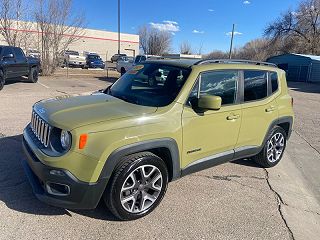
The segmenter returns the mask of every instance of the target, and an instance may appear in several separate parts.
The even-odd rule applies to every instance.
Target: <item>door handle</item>
[[[238,115],[233,114],[228,116],[227,115],[227,120],[235,120],[240,118],[240,115],[236,114]]]
[[[277,109],[273,106],[269,106],[271,107],[265,109],[266,112],[272,112],[276,110]]]

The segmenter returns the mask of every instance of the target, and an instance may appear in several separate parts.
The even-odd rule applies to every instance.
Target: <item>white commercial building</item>
[[[84,52],[93,52],[97,53],[105,60],[110,60],[111,57],[118,52],[118,33],[101,30],[88,29],[84,29],[80,35],[76,37],[77,41],[73,43],[69,46],[69,50],[73,50],[77,51],[81,54]],[[20,27],[16,28],[10,28],[10,31],[15,32],[23,33],[29,39],[34,39],[33,41],[29,41],[25,43],[21,43],[20,45],[25,51],[29,49],[35,49],[41,51],[40,41],[41,37],[41,33],[38,29],[36,23],[30,23],[27,28]],[[139,36],[134,34],[130,34],[120,33],[120,52],[132,56],[139,54]],[[7,45],[7,44],[2,35],[0,35],[0,45]],[[24,26],[24,24],[16,24],[19,26]]]

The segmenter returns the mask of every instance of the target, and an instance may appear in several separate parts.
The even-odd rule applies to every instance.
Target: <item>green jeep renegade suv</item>
[[[293,124],[292,98],[289,96],[284,71],[269,63],[232,60],[204,60],[200,61],[164,60],[154,60],[135,66],[107,89],[88,95],[66,96],[40,101],[33,106],[31,122],[24,130],[23,145],[26,157],[23,165],[37,198],[51,205],[72,209],[94,209],[102,198],[113,214],[123,220],[137,219],[144,216],[154,210],[164,196],[169,182],[189,174],[220,164],[242,158],[250,158],[265,168],[275,166],[282,158]]]

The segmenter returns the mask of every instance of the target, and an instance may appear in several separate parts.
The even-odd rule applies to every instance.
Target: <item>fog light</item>
[[[68,196],[70,193],[70,187],[68,185],[57,183],[47,182],[46,185],[46,189],[49,194],[59,196]]]

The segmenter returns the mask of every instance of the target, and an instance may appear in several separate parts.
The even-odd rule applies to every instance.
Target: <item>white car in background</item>
[[[119,58],[118,63],[117,61],[116,67],[117,71],[122,75],[126,73],[129,70],[135,65],[141,63],[139,62],[143,62],[147,60],[147,57],[144,55],[138,55],[135,57],[129,57],[127,56]]]
[[[62,57],[63,59],[62,67],[78,67],[85,68],[86,64],[86,57],[84,56],[80,56],[79,52],[75,51],[68,50],[64,52]]]

